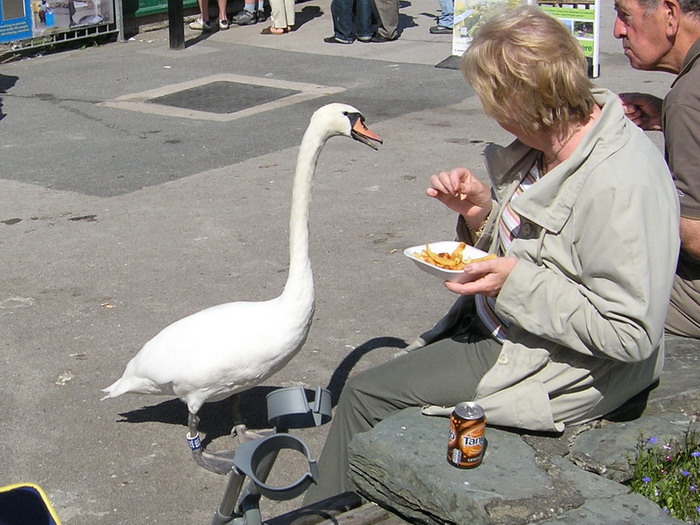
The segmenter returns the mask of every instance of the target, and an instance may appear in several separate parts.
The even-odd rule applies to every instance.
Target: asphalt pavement
[[[186,28],[186,49],[170,50],[168,29],[140,33],[129,40],[29,58],[0,65],[0,269],[0,357],[3,367],[0,400],[0,485],[27,481],[41,485],[67,525],[179,523],[208,524],[224,490],[225,478],[200,469],[191,459],[186,440],[187,410],[178,399],[132,395],[100,402],[101,389],[111,384],[142,345],[169,323],[206,307],[235,300],[265,300],[279,295],[286,280],[290,191],[298,144],[314,109],[331,101],[350,103],[362,111],[370,128],[385,139],[378,152],[338,137],[329,141],[318,163],[311,214],[311,255],[316,279],[317,307],[307,344],[283,371],[242,397],[250,427],[266,426],[264,395],[282,386],[329,387],[335,400],[348,376],[388,359],[441,316],[454,298],[436,278],[420,272],[401,253],[406,246],[452,238],[454,216],[423,194],[430,174],[462,164],[483,175],[482,151],[487,142],[507,143],[509,136],[486,118],[458,70],[438,66],[451,56],[451,36],[428,34],[438,10],[438,0],[401,1],[401,39],[387,43],[326,44],[321,40],[332,33],[328,0],[297,2],[298,28],[285,36],[260,35],[264,23],[203,35]],[[663,96],[674,78],[664,73],[633,72],[611,33],[613,9],[605,5],[601,22],[601,74],[594,83],[618,91],[644,91]],[[232,448],[230,411],[226,402],[207,404],[200,413],[207,446],[218,451]],[[284,485],[301,475],[292,459],[276,465],[270,483]],[[319,455],[328,425],[294,432]],[[276,502],[262,500],[263,517],[276,516],[299,506],[299,500]]]

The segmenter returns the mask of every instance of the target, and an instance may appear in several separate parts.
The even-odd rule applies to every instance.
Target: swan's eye
[[[351,123],[353,127],[358,120],[364,123],[364,117],[360,114],[356,112],[344,112],[344,115],[348,118]]]

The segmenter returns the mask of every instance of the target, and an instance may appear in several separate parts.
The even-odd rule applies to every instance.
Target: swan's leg
[[[240,405],[240,396],[236,394],[232,396],[232,406],[234,425],[230,433],[239,444],[248,441],[256,439],[270,435],[274,431],[264,430],[252,431],[248,429],[244,421]]]
[[[202,447],[198,432],[199,417],[190,411],[188,418],[188,427],[189,431],[187,437],[188,443],[192,452],[193,458],[198,465],[206,469],[216,473],[225,475],[229,473],[233,466],[233,460],[234,452],[209,453],[204,451]]]

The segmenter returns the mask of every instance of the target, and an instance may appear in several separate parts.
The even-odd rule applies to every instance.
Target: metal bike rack
[[[262,525],[259,504],[261,495],[277,501],[293,499],[305,492],[310,485],[318,482],[318,472],[317,465],[305,443],[287,432],[291,428],[305,428],[322,425],[331,419],[331,395],[328,390],[317,387],[310,402],[303,387],[291,387],[275,390],[267,395],[268,420],[275,428],[274,433],[268,436],[247,442],[237,448],[233,460],[233,467],[230,473],[222,501],[210,525]],[[294,482],[286,486],[278,487],[269,486],[266,482],[278,455],[283,449],[289,449],[303,454],[306,458],[309,470]],[[243,486],[246,477],[251,479],[244,491]]]

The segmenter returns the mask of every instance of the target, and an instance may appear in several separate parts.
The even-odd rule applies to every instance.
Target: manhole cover
[[[194,80],[165,86],[146,91],[124,95],[104,102],[99,105],[159,115],[224,122],[247,117],[342,92],[344,88],[283,80],[272,78],[262,78],[231,74],[218,74]]]
[[[163,105],[205,112],[224,114],[234,113],[246,109],[258,106],[279,99],[300,93],[302,91],[227,81],[216,81],[153,98],[147,99],[147,103]]]

